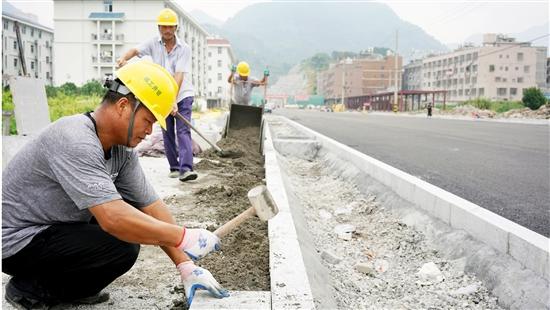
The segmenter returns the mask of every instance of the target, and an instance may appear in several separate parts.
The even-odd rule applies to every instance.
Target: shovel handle
[[[254,207],[251,207],[246,210],[220,227],[214,231],[214,234],[220,238],[221,239],[231,232],[232,230],[241,224],[248,219],[255,216],[256,214]]]
[[[223,152],[221,148],[220,148],[205,137],[184,117],[178,112],[176,112],[176,117],[177,117],[181,120],[189,127],[192,129],[202,138],[209,144],[217,151],[220,153],[222,153]]]

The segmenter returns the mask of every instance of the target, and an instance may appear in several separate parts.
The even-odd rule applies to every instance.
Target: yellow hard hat
[[[242,61],[238,63],[237,68],[237,73],[241,76],[249,76],[250,70],[250,68],[247,62]]]
[[[172,26],[177,26],[178,24],[178,15],[172,10],[168,8],[164,8],[166,9],[161,10],[157,18],[157,25]]]
[[[176,81],[166,69],[159,65],[152,62],[143,60],[129,63],[114,73],[134,95],[140,101],[149,109],[158,121],[162,128],[166,130],[166,118],[172,110],[178,91],[178,87]]]

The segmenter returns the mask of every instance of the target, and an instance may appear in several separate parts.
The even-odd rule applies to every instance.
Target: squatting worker
[[[232,87],[234,87],[234,94],[232,99],[236,104],[249,105],[250,100],[252,91],[254,87],[262,86],[267,84],[267,79],[269,75],[269,71],[265,69],[263,79],[260,81],[249,77],[250,73],[250,68],[247,62],[240,61],[237,66],[233,65],[231,69],[231,72],[228,78],[228,83],[232,84]]]
[[[191,77],[191,66],[192,62],[191,49],[186,43],[179,40],[176,35],[178,24],[178,16],[173,10],[166,8],[161,11],[157,18],[157,25],[160,36],[155,37],[135,48],[131,49],[116,62],[120,68],[130,59],[135,56],[141,57],[150,56],[154,62],[166,68],[174,77],[178,86],[178,90],[172,113],[166,120],[166,130],[163,130],[163,138],[166,156],[170,167],[169,177],[176,178],[183,182],[197,179],[197,174],[193,169],[193,154],[190,128],[182,121],[174,117],[176,112],[182,114],[187,120],[191,122],[192,107],[194,99],[194,92]]]
[[[100,303],[109,299],[109,295],[101,291],[134,265],[141,245],[159,245],[176,266],[181,276],[188,302],[191,304],[196,287],[204,288],[219,299],[228,295],[208,271],[195,265],[189,258],[198,259],[219,248],[219,239],[212,233],[203,229],[187,229],[176,224],[168,209],[145,177],[133,148],[151,132],[153,123],[157,120],[164,129],[166,116],[170,114],[177,91],[177,84],[168,71],[156,64],[146,61],[136,61],[116,71],[116,79],[106,82],[107,91],[98,109],[94,112],[61,118],[47,127],[37,138],[25,145],[8,164],[2,174],[2,272],[12,276],[7,284],[5,299],[18,308],[41,308],[61,303]]]

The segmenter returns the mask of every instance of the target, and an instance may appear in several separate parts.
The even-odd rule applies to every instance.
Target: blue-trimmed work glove
[[[205,229],[189,229],[185,228],[184,234],[183,238],[181,242],[177,247],[182,250],[193,260],[197,260],[205,256],[211,252],[220,250],[220,240],[216,235],[209,231]]]
[[[229,297],[229,292],[226,290],[217,282],[209,271],[203,268],[197,266],[191,261],[186,261],[177,265],[177,268],[180,273],[189,307],[191,306],[196,290],[201,289],[207,290],[213,297],[220,298]]]
[[[237,66],[233,64],[231,68],[231,72],[235,73],[237,70]]]
[[[264,76],[268,77],[270,74],[270,73],[269,69],[265,69],[264,72]]]

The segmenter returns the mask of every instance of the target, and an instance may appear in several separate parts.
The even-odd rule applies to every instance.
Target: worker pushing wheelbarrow
[[[229,135],[231,131],[250,127],[254,127],[260,130],[262,121],[263,107],[265,103],[265,96],[269,74],[269,70],[264,70],[264,75],[262,80],[257,80],[250,77],[250,67],[247,62],[242,61],[237,64],[232,66],[228,81],[231,85],[231,90],[232,94],[229,117],[226,130],[226,134]],[[252,106],[249,105],[253,88],[260,86],[264,86],[264,97],[262,106],[258,107]]]

